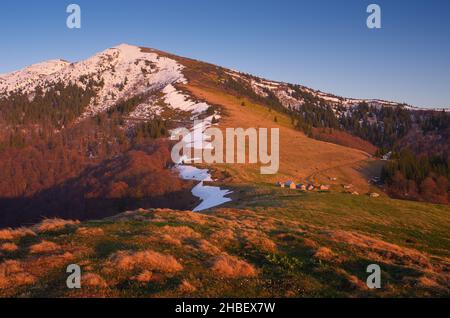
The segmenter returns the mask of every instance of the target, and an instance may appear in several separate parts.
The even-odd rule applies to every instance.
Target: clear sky
[[[69,0],[41,0],[37,1],[1,0],[0,5],[0,73],[6,73],[40,61],[57,58],[78,61],[114,45],[125,43],[151,47],[202,60],[272,79],[300,84],[344,96],[367,98],[381,98],[423,106],[450,107],[450,0],[214,0]],[[78,3],[82,9],[82,29],[70,31],[66,26],[66,6],[71,3]],[[371,3],[380,4],[382,11],[382,30],[369,30],[366,25],[366,7]]]

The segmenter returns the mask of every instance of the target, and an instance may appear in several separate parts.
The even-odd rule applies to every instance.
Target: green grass
[[[450,210],[448,206],[386,198],[371,198],[366,195],[355,196],[344,193],[333,192],[329,193],[305,192],[278,188],[273,185],[267,185],[231,186],[235,194],[237,200],[227,205],[245,209],[250,209],[263,215],[305,222],[319,226],[325,226],[329,228],[363,232],[402,246],[409,246],[428,253],[448,257],[450,256],[450,242],[449,238],[450,218]]]

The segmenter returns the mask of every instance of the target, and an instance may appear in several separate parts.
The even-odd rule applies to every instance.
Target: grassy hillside
[[[241,165],[224,165],[219,168],[224,169],[232,174],[234,182],[253,181],[274,182],[279,180],[292,179],[299,181],[307,181],[312,175],[322,171],[345,166],[353,166],[368,159],[369,155],[362,151],[312,139],[292,128],[289,117],[282,113],[267,108],[246,98],[234,96],[225,92],[212,88],[191,85],[187,87],[193,95],[212,104],[222,106],[226,115],[220,123],[220,128],[247,128],[251,127],[260,128],[280,128],[280,169],[278,175],[266,176],[261,176],[257,165],[246,165],[244,170]],[[362,180],[362,174],[344,178],[341,182],[351,182],[357,184],[366,184],[367,182]]]
[[[449,211],[444,206],[351,196],[346,194],[302,193],[262,186],[257,188],[245,187],[234,190],[243,197],[237,202],[238,208],[221,208],[201,214],[184,211],[162,210],[141,210],[130,212],[105,220],[82,223],[48,220],[31,229],[15,231],[1,231],[0,296],[55,297],[119,296],[134,297],[179,297],[183,296],[230,297],[390,297],[449,296],[449,243],[448,239]],[[83,289],[71,291],[65,287],[66,278],[65,267],[73,262],[83,266]],[[382,290],[368,290],[365,284],[367,266],[374,262],[382,267]]]

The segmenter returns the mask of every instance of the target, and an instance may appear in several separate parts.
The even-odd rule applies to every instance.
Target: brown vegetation
[[[329,248],[325,247],[321,247],[315,252],[314,257],[325,261],[332,261],[337,259],[337,257],[335,253]]]
[[[154,276],[152,272],[147,270],[145,270],[136,276],[130,278],[133,280],[135,280],[141,283],[148,283],[154,279]]]
[[[38,233],[53,232],[62,230],[66,228],[66,227],[75,226],[79,224],[80,222],[76,220],[65,220],[56,218],[54,219],[46,219],[44,220],[40,223],[34,226],[33,225],[33,230]]]
[[[0,216],[0,226],[16,226],[26,223],[39,222],[43,216],[50,218],[54,217],[71,218],[75,217],[80,220],[102,218],[123,212],[128,209],[136,209],[143,206],[160,207],[183,208],[197,205],[197,199],[193,197],[190,190],[192,183],[181,180],[177,174],[170,169],[172,162],[169,150],[169,144],[162,141],[157,141],[137,149],[122,153],[109,160],[94,164],[79,172],[76,177],[68,178],[63,181],[29,197],[9,198],[0,198],[0,208],[3,212]]]
[[[62,249],[61,248],[58,244],[51,242],[47,241],[43,241],[41,242],[30,246],[30,253],[35,254],[44,254],[53,253],[58,251]]]
[[[107,284],[105,280],[99,275],[92,273],[86,273],[82,275],[82,286],[85,286],[95,288],[106,288],[107,286]]]
[[[6,252],[13,252],[18,250],[19,248],[16,244],[12,243],[5,243],[0,246],[0,250]]]
[[[183,280],[180,284],[178,288],[178,290],[182,293],[191,293],[196,291],[198,289],[188,281],[187,280]]]
[[[17,229],[6,229],[0,230],[0,240],[13,240],[21,238],[27,236],[34,236],[37,234],[28,228],[19,228]]]
[[[88,287],[78,293],[63,289],[57,292],[60,296],[97,296],[128,296],[137,290],[140,297],[151,290],[151,296],[161,297],[196,295],[199,290],[207,290],[207,295],[237,295],[242,290],[248,293],[266,297],[272,295],[297,297],[302,288],[308,289],[308,295],[316,295],[329,289],[348,295],[365,295],[367,288],[359,268],[353,268],[353,260],[368,260],[380,264],[388,264],[398,269],[400,277],[389,278],[396,288],[387,287],[381,291],[386,296],[399,294],[395,288],[413,291],[417,290],[444,294],[450,278],[446,270],[448,263],[444,258],[434,257],[414,249],[403,247],[376,237],[354,231],[343,231],[287,219],[282,215],[276,219],[269,215],[254,211],[223,208],[207,214],[189,214],[189,212],[164,209],[146,210],[142,209],[115,216],[106,221],[83,225],[68,235],[62,231],[51,234],[60,245],[45,240],[47,233],[38,234],[43,241],[30,247],[34,252],[15,260],[4,261],[0,266],[0,292],[1,296],[20,295],[20,286],[32,285],[40,281],[56,270],[63,273],[67,265],[81,259],[79,263],[83,269],[82,285]],[[121,237],[120,244],[133,245],[136,249],[114,251],[118,242],[114,238]],[[327,286],[315,282],[325,277],[331,277]],[[161,244],[165,236],[177,244]],[[61,239],[68,240],[66,245],[61,243]],[[39,283],[36,288],[46,290]],[[98,246],[106,248],[106,253]],[[304,271],[311,266],[311,271]],[[99,231],[103,235],[96,236]]]
[[[398,245],[386,242],[380,239],[357,233],[337,230],[338,231],[331,231],[327,233],[331,240],[348,244],[361,248],[365,254],[370,256],[374,261],[378,260],[395,264],[398,263],[406,264],[410,266],[417,267],[422,269],[427,268],[431,268],[430,260],[428,256],[416,250],[399,246]]]
[[[104,230],[100,228],[95,228],[79,227],[76,232],[78,235],[90,237],[96,236],[100,236],[104,235]]]
[[[138,252],[122,251],[118,252],[111,257],[111,261],[115,268],[122,270],[129,271],[137,269],[158,271],[164,273],[171,273],[181,271],[183,268],[181,264],[172,256],[163,254],[149,250]]]
[[[367,141],[343,131],[329,128],[312,128],[312,137],[319,140],[333,143],[347,147],[361,150],[368,153],[372,155],[377,151],[377,147]]]
[[[256,271],[254,267],[250,264],[245,261],[233,256],[225,253],[213,259],[211,268],[215,273],[221,277],[228,278],[234,278],[251,277],[256,276]]]
[[[266,252],[271,253],[275,252],[277,247],[275,243],[264,234],[260,231],[254,230],[250,231],[244,231],[241,235],[241,236],[247,245],[253,246],[262,251]]]
[[[29,274],[25,272],[21,263],[17,261],[13,260],[8,260],[0,264],[0,289],[6,289],[15,287],[16,288],[25,285],[29,285],[35,283],[36,278]]]

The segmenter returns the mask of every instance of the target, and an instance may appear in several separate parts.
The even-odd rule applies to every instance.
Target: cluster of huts
[[[288,181],[286,182],[278,182],[277,181],[276,186],[283,188],[294,189],[304,191],[312,191],[316,190],[321,191],[329,191],[330,189],[330,185],[322,185],[306,184],[296,183],[293,181]],[[348,185],[344,184],[343,187],[346,193],[348,193],[354,195],[359,195],[359,193],[355,191],[353,191],[353,185],[349,184]],[[372,198],[376,198],[380,197],[380,194],[376,193],[372,192],[374,193],[370,193],[366,194],[368,195]]]
[[[329,185],[322,185],[306,184],[296,183],[293,181],[288,181],[286,182],[278,182],[277,181],[276,186],[283,188],[295,189],[303,191],[312,191],[316,190],[325,191],[331,190]]]

